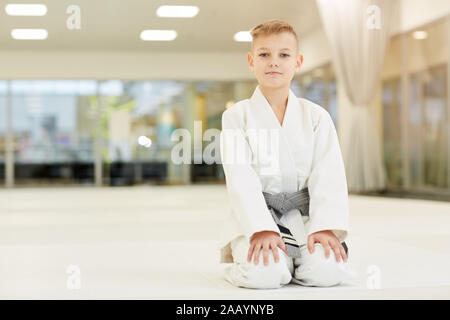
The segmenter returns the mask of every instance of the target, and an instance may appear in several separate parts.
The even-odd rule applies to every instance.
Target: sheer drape
[[[396,1],[387,0],[317,0],[318,6],[332,53],[332,58],[338,81],[341,81],[351,104],[350,120],[351,128],[346,136],[341,140],[349,191],[355,192],[382,189],[385,185],[385,172],[382,162],[380,141],[374,115],[370,109],[370,104],[374,95],[381,71],[387,42],[388,42],[393,18],[395,17]]]

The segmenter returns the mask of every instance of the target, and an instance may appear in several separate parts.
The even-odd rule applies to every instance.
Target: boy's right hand
[[[248,253],[247,261],[251,262],[253,255],[254,259],[254,263],[257,265],[258,263],[259,255],[261,248],[263,251],[263,261],[265,266],[269,265],[268,264],[268,260],[269,250],[272,250],[275,262],[278,263],[279,261],[279,257],[277,247],[281,248],[287,255],[287,252],[284,241],[282,239],[279,234],[273,231],[263,231],[252,234],[254,235],[251,238],[250,247]]]

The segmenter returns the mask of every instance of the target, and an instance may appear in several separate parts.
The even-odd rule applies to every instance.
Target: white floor
[[[229,207],[225,185],[184,186],[160,187],[155,186],[122,188],[60,188],[0,189],[0,299],[323,299],[450,299],[450,203],[427,201],[350,196],[351,217],[350,234],[347,241],[349,248],[349,263],[360,276],[357,280],[330,288],[304,287],[292,284],[277,290],[256,290],[233,287],[221,277],[226,264],[218,265],[217,236],[221,221],[228,213]],[[72,265],[77,266],[79,272],[78,283],[76,272],[67,268]],[[76,283],[80,284],[79,289],[69,289]]]

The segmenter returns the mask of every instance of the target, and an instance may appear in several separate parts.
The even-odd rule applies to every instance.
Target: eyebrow
[[[256,51],[266,50],[270,51],[270,49],[263,47],[260,48]],[[284,48],[279,51],[287,50],[290,50],[290,48]]]

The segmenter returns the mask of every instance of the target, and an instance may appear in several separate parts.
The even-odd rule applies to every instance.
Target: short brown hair
[[[273,19],[258,25],[251,29],[250,33],[252,37],[252,50],[253,48],[253,43],[256,38],[262,36],[267,36],[273,34],[277,34],[285,32],[291,33],[295,37],[297,46],[298,49],[298,37],[293,27],[288,23],[284,21],[276,19]]]

